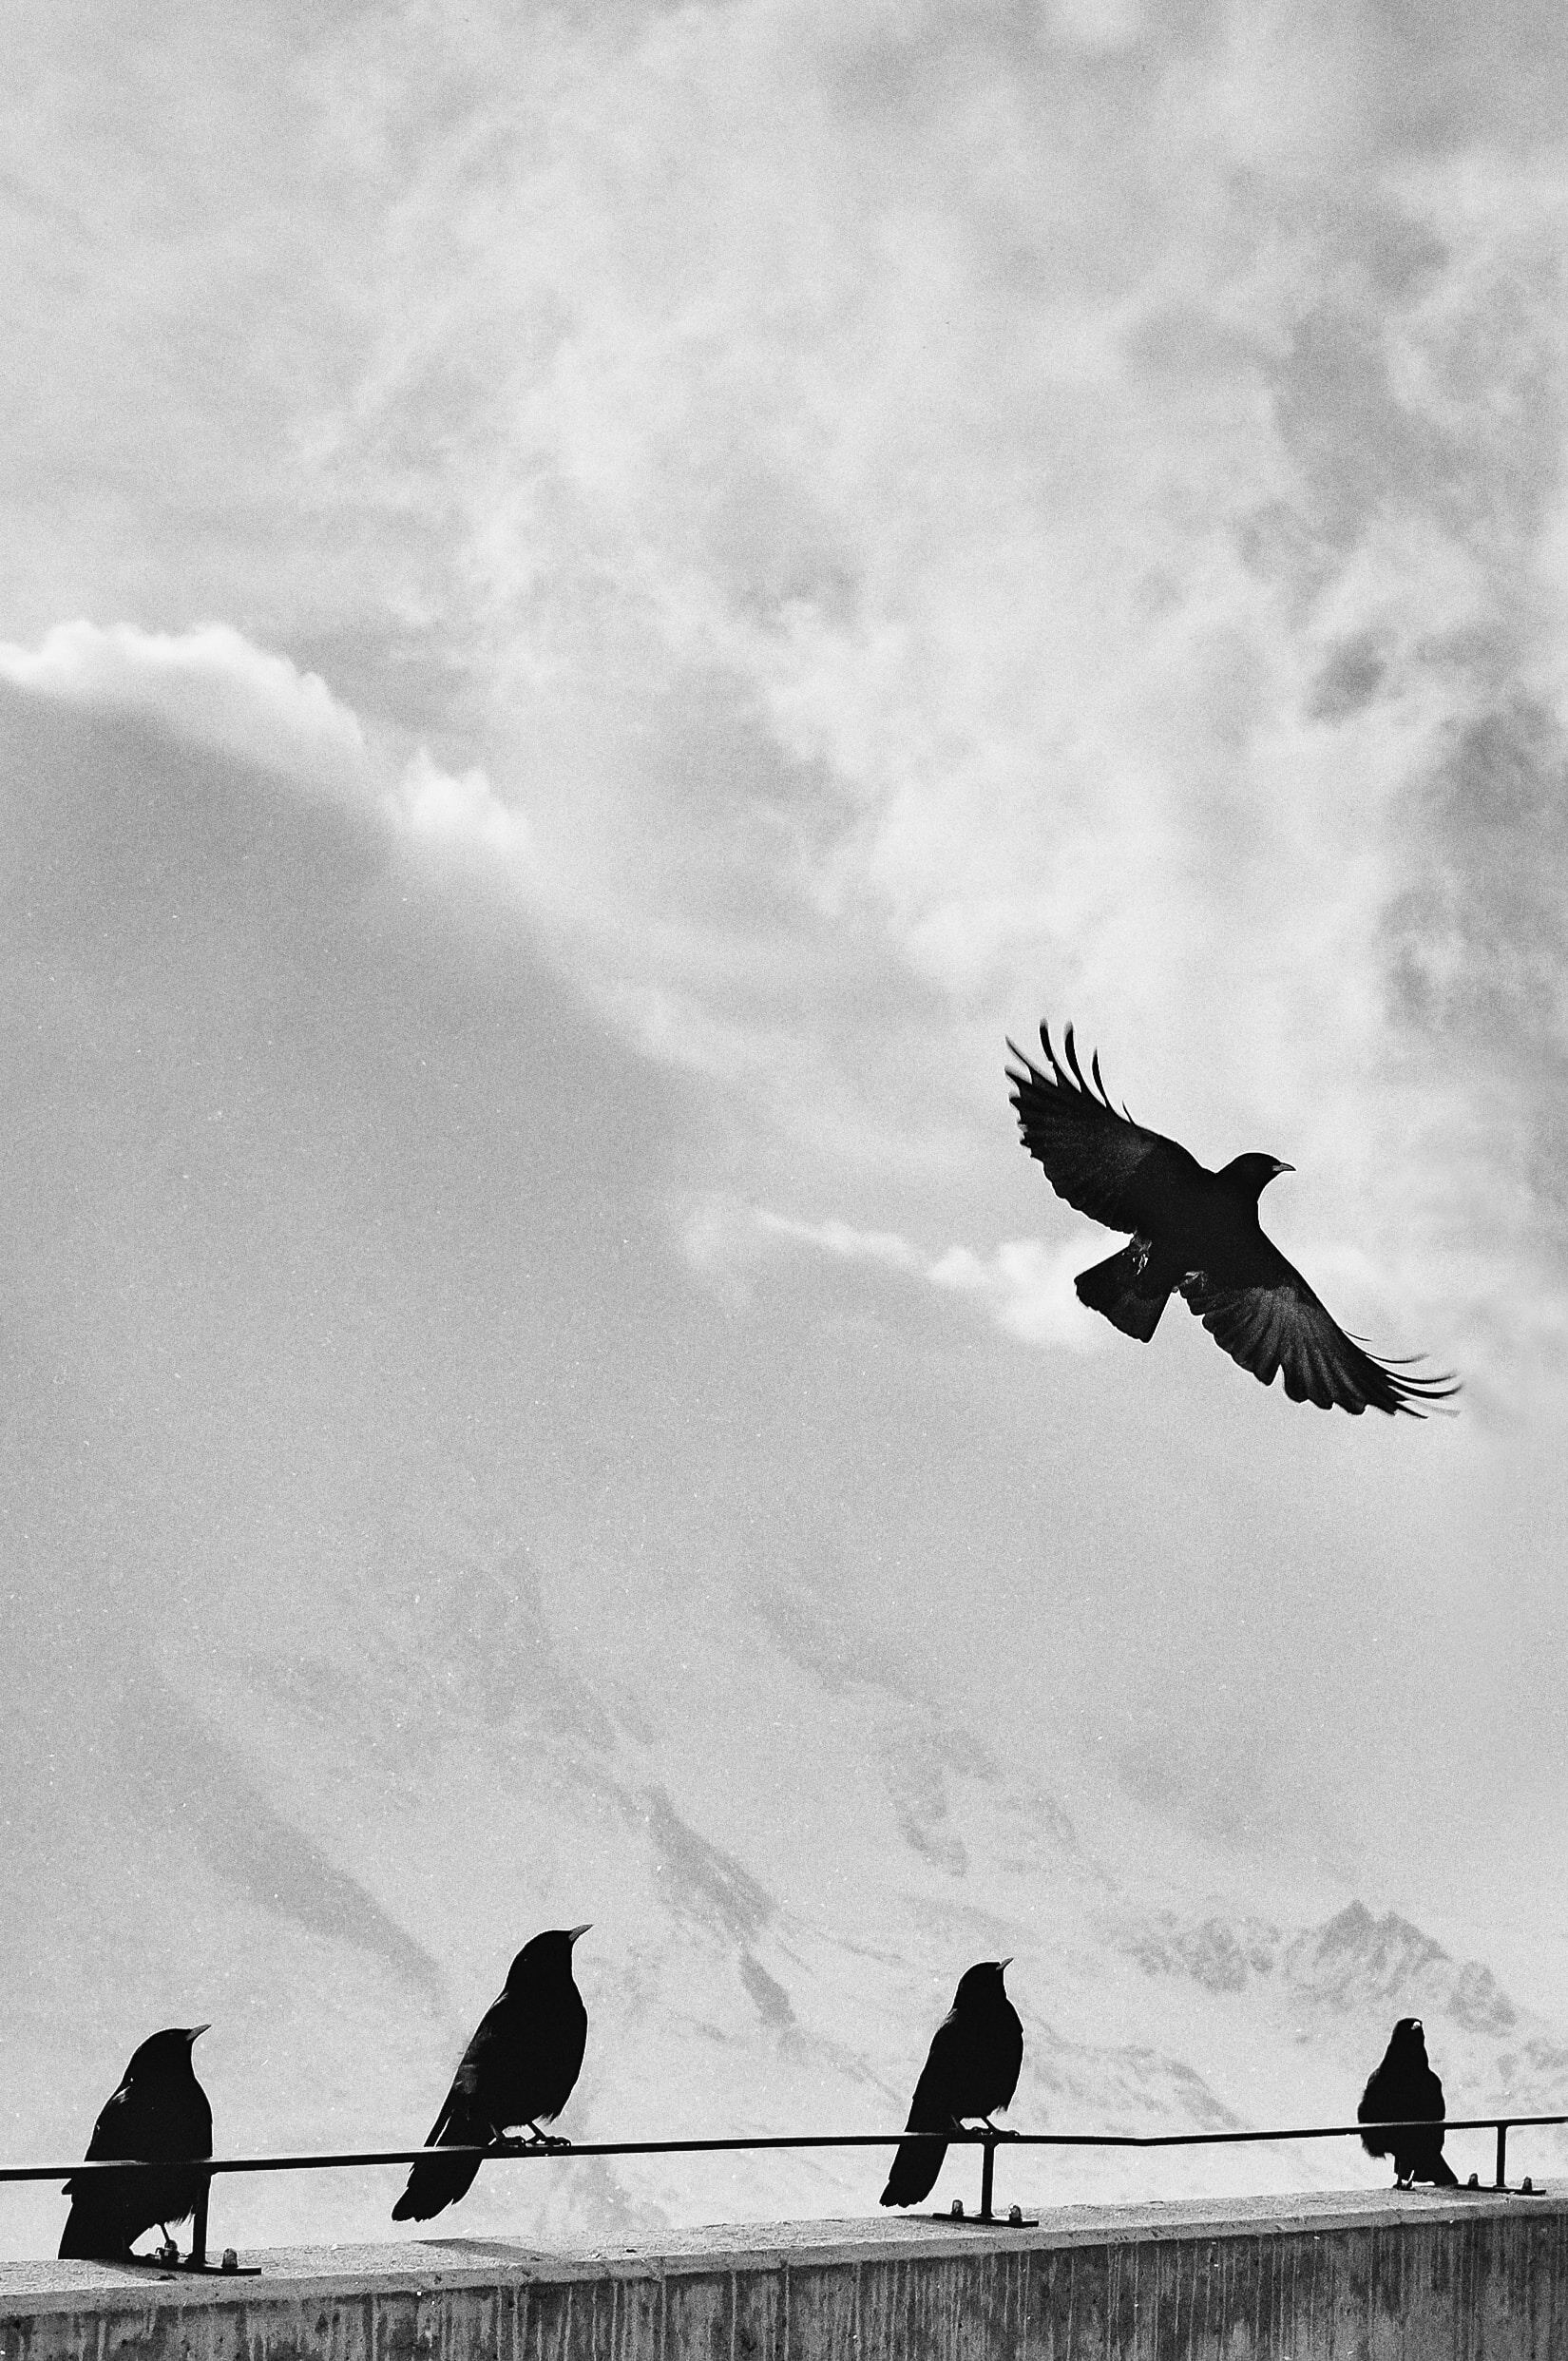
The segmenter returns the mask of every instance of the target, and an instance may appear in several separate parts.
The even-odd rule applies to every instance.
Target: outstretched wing
[[[1190,1273],[1181,1283],[1180,1294],[1223,1349],[1266,1386],[1281,1372],[1289,1397],[1326,1409],[1337,1407],[1358,1416],[1369,1406],[1389,1414],[1425,1415],[1422,1405],[1444,1401],[1461,1390],[1452,1375],[1414,1376],[1372,1354],[1342,1330],[1303,1277],[1270,1241],[1263,1239],[1271,1275],[1251,1285],[1216,1285],[1202,1272]]]
[[[1103,1085],[1097,1053],[1091,1059],[1092,1085],[1081,1073],[1070,1023],[1064,1036],[1065,1065],[1058,1058],[1044,1023],[1040,1035],[1050,1072],[1042,1071],[1008,1040],[1008,1047],[1026,1070],[1007,1069],[1024,1146],[1041,1164],[1053,1189],[1071,1205],[1114,1230],[1148,1234],[1169,1214],[1172,1199],[1204,1178],[1202,1167],[1180,1144],[1141,1126],[1113,1106]]]

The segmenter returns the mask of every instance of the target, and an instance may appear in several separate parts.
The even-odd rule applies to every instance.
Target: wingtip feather
[[[1091,1052],[1088,1078],[1084,1072],[1072,1021],[1065,1025],[1061,1055],[1052,1040],[1047,1020],[1042,1020],[1039,1029],[1042,1047],[1049,1072],[1043,1070],[1007,1036],[1006,1047],[1024,1071],[1007,1067],[1007,1077],[1020,1090],[1031,1083],[1038,1088],[1060,1093],[1069,1106],[1104,1113],[1136,1127],[1136,1120],[1125,1104],[1119,1109],[1111,1098],[1102,1074],[1098,1050]]]

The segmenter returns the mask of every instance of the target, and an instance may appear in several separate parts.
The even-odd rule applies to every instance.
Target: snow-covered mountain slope
[[[75,1765],[69,1812],[113,1833],[90,1874],[39,1840],[29,1918],[5,1967],[6,2151],[17,2159],[76,2153],[135,2041],[160,2022],[215,2021],[198,2055],[224,2152],[405,2143],[424,2137],[464,2041],[524,1938],[542,1926],[592,1920],[577,1962],[592,2022],[585,2067],[561,2128],[580,2139],[895,2128],[960,1971],[975,1958],[1007,1955],[1027,2047],[1012,2121],[1023,2129],[1129,2132],[1346,2121],[1397,2015],[1422,2014],[1452,2109],[1568,2107],[1568,2050],[1553,2026],[1515,2007],[1483,1964],[1456,1961],[1416,1927],[1352,1903],[1295,1927],[1257,1916],[1241,1868],[1172,1828],[1114,1853],[1081,1839],[1061,1794],[1081,1772],[1032,1736],[1031,1761],[913,1689],[814,1591],[665,1603],[637,1619],[554,1615],[530,1556],[450,1534],[378,1541],[374,1583],[354,1570],[340,1600],[319,1600],[298,1649],[238,1629],[136,1656],[99,1751]],[[885,2159],[831,2152],[511,2164],[487,2169],[452,2227],[554,2238],[726,2217],[862,2211],[875,2204]],[[1002,2159],[998,2192],[1039,2199],[1375,2182],[1385,2176],[1350,2143],[1145,2153],[1043,2150]],[[384,2236],[397,2174],[229,2181],[217,2198],[213,2231],[226,2239]],[[47,2250],[59,2231],[56,2195],[10,2192],[0,2225],[7,2252]],[[936,2195],[974,2194],[979,2160],[952,2154]]]

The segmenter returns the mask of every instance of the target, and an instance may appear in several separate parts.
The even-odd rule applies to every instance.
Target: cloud
[[[684,1251],[697,1269],[721,1279],[736,1273],[771,1246],[798,1245],[833,1259],[882,1270],[971,1300],[985,1309],[1002,1331],[1030,1345],[1088,1353],[1101,1344],[1096,1323],[1078,1301],[1071,1285],[1075,1269],[1082,1265],[1081,1245],[1050,1251],[1034,1239],[1004,1242],[985,1257],[960,1244],[930,1257],[898,1233],[863,1231],[839,1219],[814,1222],[720,1197],[711,1197],[688,1212],[681,1236]]]
[[[413,838],[487,854],[508,865],[526,858],[530,839],[526,816],[507,806],[495,793],[483,770],[473,767],[457,776],[442,771],[422,748],[410,760],[387,800],[393,817]]]
[[[364,733],[356,718],[335,700],[320,677],[299,673],[289,661],[258,648],[228,625],[214,624],[182,634],[148,633],[124,624],[104,628],[81,619],[54,626],[36,650],[0,643],[0,676],[22,689],[85,705],[148,714],[178,736],[288,776],[346,792],[359,792],[370,766]]]
[[[1053,30],[1069,43],[1092,52],[1121,50],[1132,47],[1140,29],[1141,8],[1138,0],[1050,0],[1044,12]]]
[[[803,1243],[842,1259],[872,1263],[905,1273],[926,1273],[927,1264],[917,1249],[895,1233],[862,1233],[841,1219],[812,1223],[758,1206],[751,1214],[756,1229],[763,1237]]]
[[[915,1230],[914,1193],[939,1191],[947,1236],[983,1235],[961,1174],[990,1157],[995,1045],[1042,1011],[1077,1015],[1134,1098],[1215,1156],[1270,1143],[1312,1176],[1308,1236],[1361,1243],[1398,1282],[1398,1319],[1534,1386],[1568,1297],[1553,1123],[1562,1058],[1559,865],[1528,881],[1491,775],[1524,777],[1548,836],[1562,803],[1565,356],[1556,282],[1568,174],[1539,95],[1562,26],[1522,0],[1480,31],[1354,5],[1327,16],[1061,0],[1028,10],[741,0],[722,10],[471,11],[385,31],[364,15],[312,31],[304,75],[280,32],[227,27],[203,55],[224,104],[182,106],[161,166],[214,237],[148,236],[148,175],[112,57],[102,72],[96,210],[50,76],[29,185],[112,239],[72,246],[103,333],[69,348],[70,387],[16,424],[29,451],[51,416],[94,420],[151,532],[99,503],[98,613],[251,613],[296,680],[251,677],[233,731],[387,798],[397,827],[520,893],[557,959],[636,1042],[743,1097],[723,1185],[764,1200],[780,1153],[857,1227]],[[282,362],[213,380],[205,357],[224,271],[256,293]],[[161,710],[215,730],[236,652],[172,640]],[[163,496],[165,477],[190,482],[223,524],[217,555]],[[52,652],[85,673],[157,669],[119,644]],[[270,278],[255,224],[328,263]],[[24,537],[35,597],[59,579],[56,542]],[[137,317],[109,283],[143,288],[154,256],[170,292]],[[257,92],[310,89],[270,137]],[[376,733],[416,708],[393,759]],[[356,751],[344,697],[378,742]]]
[[[152,634],[124,624],[105,627],[80,620],[52,627],[36,649],[0,642],[0,678],[26,692],[83,707],[147,716],[176,737],[378,813],[409,845],[429,853],[466,852],[516,878],[529,843],[526,817],[505,805],[478,766],[454,776],[419,745],[399,764],[390,749],[372,745],[359,720],[315,673],[301,673],[288,659],[259,648],[228,625],[210,624],[181,634]]]
[[[1098,1350],[1104,1340],[1100,1326],[1077,1299],[1072,1283],[1077,1269],[1084,1267],[1082,1244],[1051,1252],[1036,1239],[1003,1242],[985,1258],[964,1247],[952,1247],[931,1266],[928,1276],[934,1285],[971,1295],[986,1306],[1001,1328],[1029,1344],[1062,1348],[1079,1353]]]
[[[747,0],[723,11],[624,12],[600,27],[479,18],[486,70],[413,161],[387,259],[385,334],[334,423],[334,496],[370,499],[387,473],[455,537],[437,605],[482,651],[484,770],[501,810],[526,814],[528,892],[557,957],[638,1041],[748,1097],[725,1184],[764,1200],[781,1146],[859,1229],[882,1228],[877,1190],[937,1189],[949,1236],[976,1234],[955,1172],[990,1157],[989,1079],[999,1037],[1042,1013],[1076,1014],[1133,1099],[1214,1159],[1265,1143],[1312,1175],[1305,1235],[1361,1245],[1397,1279],[1398,1323],[1520,1369],[1539,1377],[1532,1307],[1568,1296],[1547,1126],[1498,1123],[1491,1057],[1475,1032],[1418,1016],[1410,937],[1495,865],[1441,785],[1515,681],[1535,701],[1523,760],[1554,811],[1562,727],[1560,505],[1553,490],[1568,386],[1554,275],[1566,177],[1555,149],[1497,140],[1528,111],[1522,11],[1497,42],[1407,36],[1370,8],[1291,21],[1103,6],[908,11]],[[1557,1086],[1551,940],[1562,902],[1542,867],[1529,971],[1466,926],[1446,928],[1449,1011],[1483,994],[1518,1090],[1543,1105]],[[392,120],[434,64],[418,47],[362,60],[365,119]]]

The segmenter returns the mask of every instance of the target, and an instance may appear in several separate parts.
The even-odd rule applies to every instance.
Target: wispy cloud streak
[[[1075,1298],[1071,1277],[1082,1256],[1073,1248],[1050,1251],[1034,1238],[1001,1243],[986,1256],[962,1244],[929,1255],[898,1233],[861,1230],[843,1220],[810,1221],[765,1207],[715,1197],[689,1211],[681,1236],[685,1251],[696,1267],[708,1274],[733,1275],[766,1252],[791,1246],[909,1279],[982,1307],[1003,1331],[1029,1344],[1086,1353],[1102,1342],[1093,1318]]]

